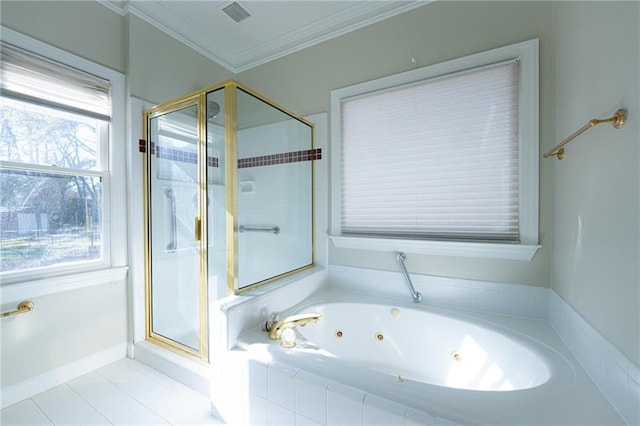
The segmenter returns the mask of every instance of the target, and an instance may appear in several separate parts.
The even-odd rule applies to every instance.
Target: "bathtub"
[[[376,398],[392,402],[395,407],[421,412],[448,424],[617,424],[622,421],[576,361],[546,321],[432,307],[425,304],[380,299],[334,290],[328,290],[301,303],[280,315],[316,312],[322,315],[320,321],[295,329],[295,348],[284,348],[276,341],[269,340],[263,330],[251,329],[240,334],[235,348],[248,352],[250,357],[272,364],[285,365],[361,391]]]

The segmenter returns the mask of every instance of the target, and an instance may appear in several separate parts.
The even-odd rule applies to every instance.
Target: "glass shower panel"
[[[211,303],[233,292],[245,291],[257,284],[263,284],[313,265],[313,160],[320,159],[320,150],[313,149],[313,124],[267,100],[251,90],[234,81],[227,81],[155,107],[145,111],[145,138],[139,149],[145,153],[145,174],[146,252],[147,337],[149,341],[192,358],[207,362],[209,350],[208,310]]]
[[[238,184],[237,194],[238,206],[237,216],[238,232],[238,285],[240,289],[290,272],[311,265],[313,260],[312,185],[312,162],[314,158],[312,135],[312,128],[308,125],[239,88],[237,92],[237,144],[238,166],[237,174]]]
[[[200,351],[199,282],[199,245],[194,233],[194,219],[198,215],[197,107],[194,105],[152,118],[149,123],[149,182],[150,270],[151,277],[150,282],[151,333],[160,339],[167,339],[196,352]]]
[[[207,220],[208,248],[207,252],[208,260],[208,291],[210,302],[226,296],[228,291],[226,269],[226,256],[227,252],[226,235],[226,209],[225,172],[225,88],[210,92],[206,94],[207,118],[207,193],[208,199]]]

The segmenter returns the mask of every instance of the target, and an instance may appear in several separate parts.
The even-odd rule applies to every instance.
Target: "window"
[[[415,251],[436,254],[477,255],[484,249],[484,256],[531,259],[537,248],[537,161],[538,151],[537,128],[537,40],[495,50],[341,89],[332,92],[333,190],[332,237],[334,244],[362,248],[392,250],[408,246]]]
[[[124,223],[124,214],[116,214],[113,219],[112,203],[115,199],[123,204],[127,200],[111,194],[113,186],[122,188],[123,177],[112,178],[117,167],[112,167],[110,155],[111,135],[115,129],[122,131],[120,115],[113,113],[116,105],[121,104],[123,81],[121,75],[3,28],[0,69],[0,274],[3,285],[74,272],[94,271],[113,266],[111,240],[126,241],[111,229],[111,222]],[[38,51],[50,53],[59,60],[53,60],[23,48],[19,44],[28,44]],[[61,63],[67,58],[74,66]],[[119,257],[115,263],[126,264]],[[115,97],[112,86],[115,81]]]

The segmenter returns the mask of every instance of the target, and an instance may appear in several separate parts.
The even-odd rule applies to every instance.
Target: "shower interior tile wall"
[[[264,232],[240,233],[238,239],[240,274],[239,278],[242,285],[261,281],[265,279],[299,267],[308,263],[308,252],[298,249],[302,244],[300,239],[309,238],[306,247],[311,247],[310,233],[305,231],[311,228],[311,216],[306,220],[296,217],[292,212],[300,211],[311,205],[311,195],[307,188],[300,187],[292,176],[308,176],[308,172],[303,170],[310,168],[310,161],[244,169],[239,170],[239,183],[252,182],[254,189],[249,193],[240,191],[238,196],[239,226],[270,227],[277,226],[281,229],[279,234]],[[273,188],[289,188],[289,190],[276,192]]]
[[[299,178],[310,175],[311,161],[242,168],[238,170],[238,203],[239,225],[267,227],[277,226],[281,229],[278,235],[266,232],[240,233],[238,242],[240,273],[240,284],[251,284],[299,267],[308,263],[308,253],[297,248],[302,246],[311,247],[310,233],[304,231],[311,229],[311,215],[303,218],[295,212],[304,212],[311,204],[312,197],[310,180]],[[297,122],[288,120],[282,122],[238,130],[238,159],[250,158],[309,148],[297,146],[283,146],[283,141],[305,140],[295,136]],[[299,240],[309,238],[306,244]],[[248,269],[241,265],[252,265]]]

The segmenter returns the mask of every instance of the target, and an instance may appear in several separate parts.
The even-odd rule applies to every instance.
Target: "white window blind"
[[[99,119],[105,121],[109,121],[111,113],[110,98],[110,82],[76,69],[40,56],[2,41],[0,45],[1,58],[0,63],[0,87],[2,96],[58,109]]]
[[[519,61],[510,61],[341,100],[342,160],[341,230],[343,234],[429,239],[519,242],[519,184],[518,97]]]

